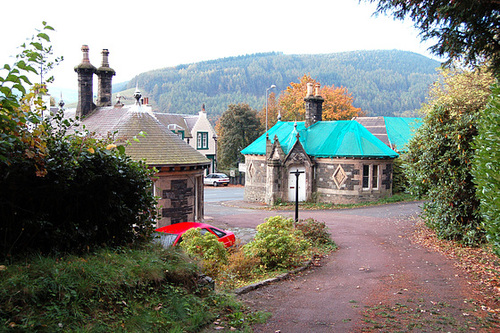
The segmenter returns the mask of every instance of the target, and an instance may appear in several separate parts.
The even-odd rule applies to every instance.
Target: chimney
[[[307,83],[307,94],[304,99],[305,103],[305,128],[309,127],[315,123],[322,120],[322,105],[324,100],[319,94],[319,90],[320,86],[318,83],[315,87],[315,91],[313,95],[313,83]]]
[[[109,63],[108,58],[109,53],[108,49],[102,49],[102,62],[101,66],[96,71],[98,78],[98,91],[97,106],[112,106],[112,77],[116,74],[114,70],[109,67]]]
[[[97,69],[89,62],[89,49],[87,45],[82,45],[83,58],[82,62],[74,68],[75,71],[78,75],[78,102],[76,112],[76,116],[80,118],[85,116],[91,112],[95,108],[95,104],[93,102],[93,75]]]

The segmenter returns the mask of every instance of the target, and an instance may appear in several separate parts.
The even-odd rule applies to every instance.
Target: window
[[[178,135],[183,139],[185,138],[185,134],[184,130],[178,130],[177,132],[177,136]]]
[[[378,189],[378,165],[372,165],[372,189]]]
[[[363,165],[363,174],[362,185],[363,189],[369,189],[369,178],[370,180],[369,173],[370,165]]]
[[[197,149],[208,149],[208,132],[197,132]]]
[[[379,165],[363,165],[362,182],[362,188],[365,190],[377,190],[379,187]]]

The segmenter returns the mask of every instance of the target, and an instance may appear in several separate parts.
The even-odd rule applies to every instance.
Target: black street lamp
[[[295,223],[299,222],[298,221],[298,211],[299,185],[299,178],[300,174],[305,173],[304,171],[299,171],[297,168],[296,171],[290,173],[293,174],[296,176],[296,182],[295,187],[296,191],[295,200]]]

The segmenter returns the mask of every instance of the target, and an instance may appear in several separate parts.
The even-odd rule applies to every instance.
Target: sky
[[[103,48],[109,49],[109,65],[117,72],[112,83],[124,82],[145,71],[227,57],[273,51],[289,54],[319,54],[359,50],[394,49],[410,51],[432,57],[427,50],[431,43],[422,43],[411,21],[396,21],[390,16],[383,15],[373,16],[377,5],[357,0],[309,0],[305,1],[287,0],[124,0],[82,0],[78,1],[58,0],[3,0],[2,5],[0,64],[13,63],[19,46],[35,33],[44,20],[56,30],[50,34],[55,56],[64,56],[64,61],[51,73],[56,78],[53,86],[77,90],[77,78],[74,67],[82,61],[81,47],[85,44],[89,46],[91,63],[98,68],[101,64]]]

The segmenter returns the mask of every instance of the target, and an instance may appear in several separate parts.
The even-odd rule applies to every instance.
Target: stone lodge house
[[[364,127],[354,120],[344,121],[322,121],[322,108],[323,98],[318,94],[319,86],[313,95],[312,84],[309,84],[305,101],[306,113],[304,122],[288,122],[280,121],[241,152],[245,156],[246,172],[244,198],[248,201],[263,201],[268,204],[272,204],[279,200],[284,201],[294,201],[298,189],[298,200],[333,203],[353,203],[373,200],[392,195],[393,159],[399,155],[377,138]],[[301,172],[297,178],[295,171]]]
[[[114,106],[111,101],[111,81],[115,71],[109,67],[108,58],[108,50],[103,50],[102,66],[97,69],[89,63],[88,48],[85,44],[82,48],[83,54],[83,62],[74,68],[78,75],[78,104],[76,109],[65,111],[65,117],[79,117],[82,125],[90,132],[104,137],[111,133],[121,142],[128,140],[132,143],[126,146],[126,153],[135,160],[145,160],[148,166],[158,169],[154,182],[154,193],[159,199],[159,219],[157,223],[158,227],[180,222],[191,221],[203,222],[204,214],[204,196],[203,179],[205,170],[209,167],[210,161],[203,155],[189,145],[162,123],[152,111],[151,106],[141,104],[141,94],[137,89],[134,95],[136,104],[124,106],[119,100]],[[96,105],[93,100],[93,74],[98,75],[98,95]],[[138,142],[132,139],[138,137]]]

